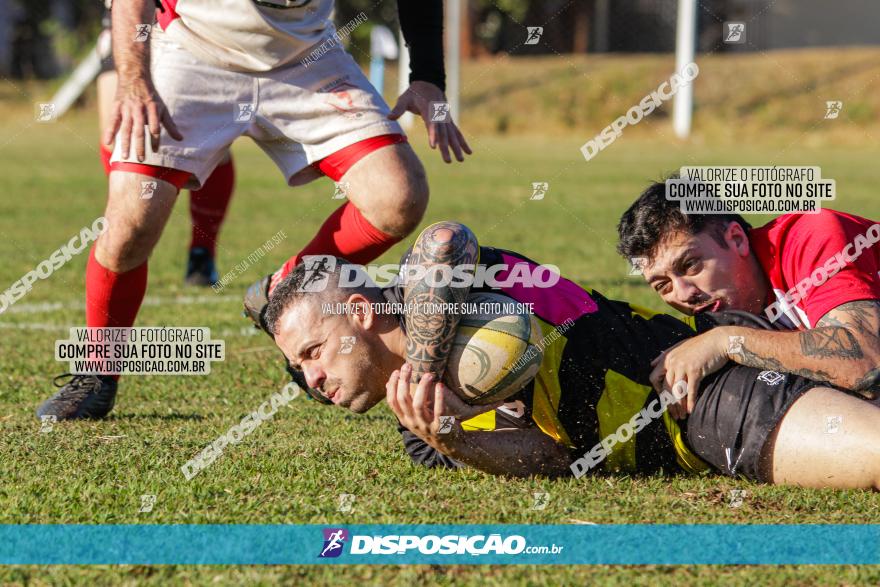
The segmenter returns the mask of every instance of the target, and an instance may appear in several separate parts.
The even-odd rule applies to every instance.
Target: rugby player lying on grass
[[[650,387],[651,360],[673,344],[718,324],[749,324],[749,315],[742,313],[706,313],[687,323],[590,292],[563,278],[550,288],[506,284],[494,289],[518,302],[532,303],[546,335],[555,330],[562,335],[546,345],[539,373],[530,384],[497,406],[468,406],[440,381],[459,317],[453,314],[429,315],[413,312],[397,315],[377,312],[378,304],[462,301],[469,292],[463,287],[431,288],[424,280],[378,289],[364,274],[364,287],[339,286],[342,262],[298,267],[274,291],[263,319],[293,369],[314,396],[357,413],[365,412],[385,398],[401,423],[408,453],[425,465],[470,466],[490,473],[522,476],[581,474],[600,470],[633,473],[717,471],[765,482],[839,488],[880,488],[880,408],[802,377],[732,364],[703,380],[694,410],[681,425],[667,413],[649,420],[629,441],[619,443],[600,464],[583,456],[644,408],[656,407],[657,393]],[[532,271],[537,264],[515,253],[478,245],[472,233],[463,225],[449,222],[432,225],[421,234],[401,265],[424,264],[429,274],[439,266],[507,264],[496,278],[502,283],[523,263]],[[453,430],[440,434],[440,416],[454,416]],[[349,313],[326,313],[327,304],[347,304]],[[829,434],[830,419],[841,428]]]
[[[788,371],[874,400],[880,387],[880,247],[874,246],[880,238],[880,224],[865,218],[823,208],[818,214],[784,214],[754,229],[739,214],[682,214],[678,202],[665,199],[665,182],[653,182],[622,216],[618,226],[618,252],[630,259],[642,258],[642,272],[647,282],[666,303],[685,314],[697,315],[706,310],[742,310],[765,316],[776,329],[748,330],[734,326],[721,327],[691,339],[659,357],[652,378],[655,384],[685,378],[692,383],[688,399],[670,409],[673,415],[684,415],[693,405],[700,379],[725,365],[730,360],[750,367]],[[731,353],[729,342],[734,335],[739,338]]]

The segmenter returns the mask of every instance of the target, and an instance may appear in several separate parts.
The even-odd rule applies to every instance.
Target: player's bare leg
[[[408,143],[400,143],[376,150],[359,160],[346,172],[340,181],[347,184],[348,198],[374,227],[399,239],[406,237],[419,225],[427,206],[429,195],[428,183],[423,166]]]
[[[185,282],[189,285],[209,286],[215,284],[218,278],[215,263],[217,239],[228,209],[234,189],[234,167],[231,156],[228,152],[200,189],[190,191],[190,213],[192,233],[188,254]],[[97,101],[100,133],[103,137],[105,129],[113,123],[113,102],[119,75],[114,71],[108,71],[100,74],[97,79]],[[102,163],[109,176],[112,145],[102,145],[100,147]]]
[[[414,230],[421,220],[428,203],[429,191],[425,172],[417,156],[406,142],[387,145],[375,150],[356,161],[339,179],[349,200],[331,215],[320,229],[317,236],[296,255],[292,257],[272,276],[267,276],[250,286],[244,300],[245,315],[262,328],[262,314],[267,304],[270,290],[293,269],[304,255],[333,255],[343,257],[354,263],[365,264],[375,259]]]
[[[140,265],[146,261],[160,237],[170,215],[178,193],[177,188],[169,182],[136,173],[113,171],[109,179],[109,197],[104,215],[108,223],[108,230],[100,236],[95,245],[95,258],[101,265],[117,273],[122,273]]]
[[[91,252],[86,274],[86,322],[89,327],[132,327],[146,290],[147,272],[147,260],[159,238],[168,219],[179,190],[175,185],[166,181],[137,173],[114,170],[110,175],[108,200],[104,216],[107,221],[107,229],[96,242]],[[74,375],[62,385],[61,389],[38,408],[37,417],[53,417],[59,420],[104,417],[114,407],[118,378],[112,375]]]
[[[764,449],[763,474],[775,484],[787,484],[818,488],[859,488],[880,490],[880,408],[871,403],[830,388],[818,387],[808,391],[793,404],[769,439]]]

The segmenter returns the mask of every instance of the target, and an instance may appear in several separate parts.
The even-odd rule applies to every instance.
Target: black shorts
[[[768,439],[792,405],[808,390],[825,384],[791,374],[731,364],[704,380],[694,411],[689,416],[684,428],[687,443],[697,455],[724,474],[732,476],[742,476],[755,481],[770,482],[762,473],[761,457]]]

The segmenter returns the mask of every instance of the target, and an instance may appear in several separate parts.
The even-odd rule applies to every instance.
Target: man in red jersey
[[[754,229],[738,215],[682,214],[678,202],[665,199],[665,183],[652,184],[623,215],[618,227],[619,238],[618,251],[629,259],[641,258],[644,277],[666,303],[686,314],[739,310],[765,317],[767,330],[726,325],[684,342],[657,358],[652,380],[657,387],[682,379],[688,380],[689,397],[672,411],[680,418],[693,408],[700,380],[732,361],[748,366],[774,371],[787,371],[874,399],[880,380],[880,249],[880,224],[865,218],[828,209],[815,214],[786,214]]]
[[[361,264],[374,259],[416,228],[427,205],[428,188],[424,170],[395,119],[408,110],[423,116],[432,148],[438,148],[448,163],[450,148],[460,162],[470,150],[449,115],[443,89],[442,0],[398,3],[401,28],[411,50],[410,86],[392,112],[341,45],[341,39],[367,18],[363,12],[337,32],[332,22],[333,0],[163,0],[157,8],[146,0],[117,3],[112,12],[113,53],[119,78],[112,121],[103,139],[108,145],[115,138],[105,216],[108,226],[91,251],[86,274],[86,320],[89,327],[132,327],[146,290],[148,257],[159,239],[181,187],[200,187],[225,157],[230,144],[240,136],[249,135],[276,163],[290,186],[302,185],[324,175],[346,186],[347,202],[335,211],[293,261],[305,254],[339,255]],[[118,376],[100,374],[76,374],[37,410],[37,415],[64,419],[104,417],[114,406]],[[279,278],[294,265],[289,263],[279,273]]]

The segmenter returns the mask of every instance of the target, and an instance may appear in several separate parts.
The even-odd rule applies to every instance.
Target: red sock
[[[86,323],[88,327],[132,327],[146,291],[148,270],[146,261],[138,267],[123,273],[116,273],[104,267],[96,260],[93,246],[90,252],[86,273]]]
[[[295,268],[300,259],[305,255],[331,255],[343,257],[352,263],[365,264],[375,259],[402,239],[386,234],[370,224],[352,203],[346,202],[326,220],[315,237],[296,255],[288,260],[271,278],[270,293],[278,283]]]
[[[231,159],[217,166],[211,175],[200,189],[190,192],[190,210],[192,225],[192,235],[190,248],[203,247],[209,250],[212,256],[216,253],[216,244],[220,228],[224,220],[232,194],[234,185],[234,167]]]
[[[112,149],[108,149],[106,145],[100,143],[99,148],[99,154],[101,161],[105,174],[109,176],[111,169],[111,165],[110,161],[112,154]]]

